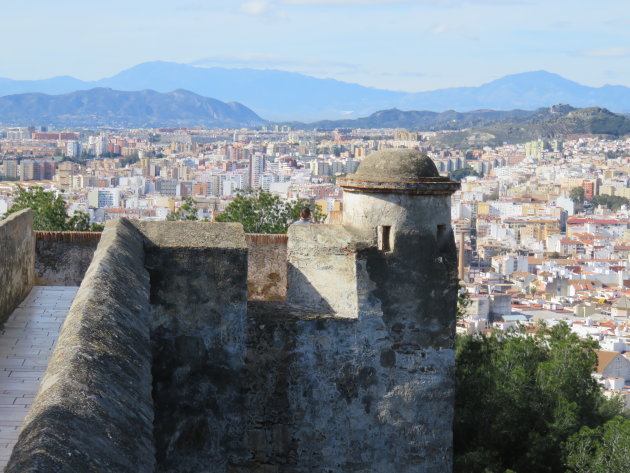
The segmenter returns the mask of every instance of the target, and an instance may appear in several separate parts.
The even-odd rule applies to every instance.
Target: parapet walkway
[[[61,328],[78,287],[41,287],[34,287],[28,296],[11,315],[0,332],[0,471],[4,470],[16,441],[24,419],[36,394]]]

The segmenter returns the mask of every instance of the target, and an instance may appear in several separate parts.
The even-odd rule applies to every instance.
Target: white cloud
[[[267,14],[271,12],[271,6],[267,0],[248,0],[240,5],[239,10],[240,12],[248,15],[257,16],[263,15]]]
[[[270,54],[247,54],[243,55],[221,55],[201,58],[188,64],[199,67],[216,67],[239,68],[270,69],[276,69],[297,72],[310,75],[321,76],[324,70],[327,73],[323,75],[334,74],[361,73],[366,71],[357,64],[341,61],[323,60],[302,58],[288,57]]]
[[[593,49],[582,51],[579,54],[583,56],[590,57],[626,57],[630,56],[630,47],[609,47],[605,48]]]
[[[261,16],[276,13],[280,5],[289,7],[294,6],[311,6],[315,7],[322,6],[336,7],[351,6],[406,5],[428,5],[450,7],[465,4],[491,5],[502,6],[518,4],[529,3],[537,0],[248,0],[240,5],[239,10],[242,13],[254,16]]]
[[[439,24],[441,25],[437,25],[431,29],[431,32],[436,35],[441,34],[445,32],[449,29],[447,25],[443,24]]]
[[[380,5],[403,4],[422,4],[452,6],[465,3],[470,4],[483,4],[498,5],[521,4],[528,4],[535,0],[278,0],[281,4],[290,5],[319,6],[325,6]]]

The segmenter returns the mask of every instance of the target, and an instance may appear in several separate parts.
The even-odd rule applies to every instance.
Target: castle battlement
[[[448,199],[456,184],[433,175],[436,166],[417,152],[376,152],[340,184],[347,191],[342,225],[292,225],[287,236],[244,235],[241,225],[188,222],[143,222],[124,219],[108,222],[69,313],[39,391],[6,471],[248,472],[449,472],[452,468],[453,382],[457,263]]]

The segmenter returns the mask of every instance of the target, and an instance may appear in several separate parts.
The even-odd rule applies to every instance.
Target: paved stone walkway
[[[16,441],[24,419],[36,394],[58,336],[61,327],[78,287],[41,287],[34,287],[27,297],[12,314],[0,332],[0,471],[3,471]]]

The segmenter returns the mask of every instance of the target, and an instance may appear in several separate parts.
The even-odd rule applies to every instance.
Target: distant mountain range
[[[366,116],[379,110],[395,108],[407,110],[427,110],[437,112],[448,110],[464,111],[481,109],[510,110],[516,109],[533,110],[559,103],[568,103],[579,107],[600,106],[619,112],[630,111],[630,88],[621,86],[588,87],[545,71],[539,71],[510,75],[476,87],[462,87],[415,93],[377,89],[330,79],[319,79],[295,73],[274,70],[206,68],[167,62],[151,62],[135,66],[112,77],[90,82],[86,82],[70,77],[58,77],[50,79],[31,81],[0,79],[0,95],[40,92],[50,94],[59,94],[102,87],[125,91],[135,91],[149,89],[161,92],[185,89],[200,95],[223,101],[235,101],[245,104],[266,119],[278,121],[312,121],[324,119],[354,118]]]
[[[323,120],[307,124],[296,122],[290,124],[296,128],[301,129],[316,129],[325,130],[339,128],[402,128],[419,131],[458,130],[466,128],[483,126],[502,121],[516,121],[525,120],[538,112],[517,109],[509,111],[481,110],[466,112],[458,112],[450,110],[444,112],[420,111],[403,111],[395,108],[376,112],[368,116],[355,119]]]
[[[324,130],[338,128],[403,128],[419,131],[430,131],[449,130],[451,133],[441,134],[435,138],[440,144],[460,148],[468,148],[472,146],[495,145],[506,143],[520,143],[541,138],[562,138],[568,135],[607,135],[613,137],[621,137],[630,134],[630,119],[600,107],[575,108],[568,105],[557,105],[530,111],[521,110],[503,111],[483,110],[461,113],[450,111],[439,113],[427,111],[402,111],[395,109],[380,111],[364,118],[350,120],[322,121],[309,124],[292,124],[298,128]]]
[[[167,93],[161,93],[151,90],[143,90],[134,92],[113,90],[106,88],[96,88],[89,90],[59,95],[48,95],[40,93],[17,94],[0,97],[0,123],[11,125],[41,124],[70,127],[76,126],[97,127],[126,127],[130,128],[172,126],[195,126],[229,128],[256,127],[267,122],[250,109],[236,102],[225,103],[215,99],[203,97],[185,90],[177,90]]]

